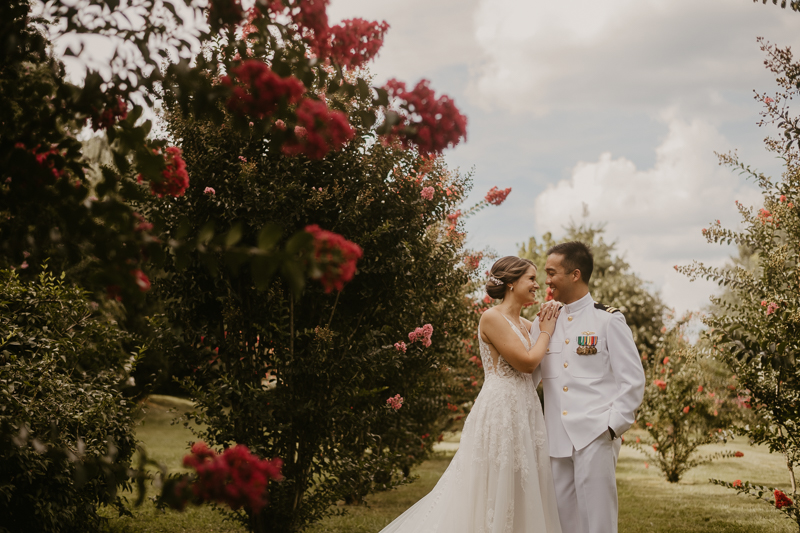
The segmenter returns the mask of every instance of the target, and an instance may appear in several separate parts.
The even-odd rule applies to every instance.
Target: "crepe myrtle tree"
[[[705,319],[709,337],[717,350],[717,357],[727,365],[736,376],[740,394],[746,397],[756,419],[742,430],[753,442],[767,445],[772,453],[782,454],[786,462],[788,483],[781,487],[756,486],[743,480],[713,482],[765,500],[800,526],[800,516],[798,512],[796,471],[800,458],[800,371],[798,364],[800,329],[800,206],[800,145],[796,127],[798,119],[789,107],[789,101],[800,92],[800,63],[794,60],[789,48],[781,48],[760,40],[762,49],[767,57],[765,64],[777,77],[778,93],[771,95],[756,92],[755,99],[763,105],[762,124],[775,124],[782,135],[766,138],[766,147],[784,161],[782,177],[774,179],[752,169],[732,154],[720,155],[720,161],[752,178],[762,191],[763,207],[749,207],[737,202],[743,229],[737,231],[725,228],[718,219],[701,231],[710,243],[734,243],[745,248],[755,266],[751,270],[742,267],[712,268],[698,262],[675,268],[692,279],[703,278],[713,280],[726,289],[726,297],[712,298],[714,309]]]
[[[175,355],[175,366],[183,368],[185,386],[199,406],[190,416],[206,426],[201,439],[216,446],[244,443],[261,457],[282,457],[284,481],[270,489],[270,505],[257,513],[237,512],[234,516],[246,524],[258,523],[270,530],[295,531],[325,516],[337,500],[357,503],[366,495],[407,481],[411,466],[421,461],[458,409],[478,392],[467,376],[475,373],[461,342],[473,333],[476,322],[466,295],[469,272],[463,258],[463,223],[455,216],[470,185],[469,178],[447,169],[442,159],[404,147],[401,142],[378,142],[375,125],[354,121],[352,138],[340,149],[318,159],[271,151],[272,135],[284,135],[280,129],[259,137],[185,113],[167,92],[163,125],[172,137],[181,139],[181,148],[195,185],[180,199],[152,197],[140,210],[177,240],[183,235],[228,235],[236,227],[240,246],[292,246],[298,231],[306,234],[315,248],[311,274],[322,282],[306,284],[303,292],[294,289],[291,277],[271,279],[265,271],[284,268],[279,262],[248,263],[229,254],[173,254],[154,278],[154,296],[168,303],[169,319],[183,331],[183,343]],[[341,94],[328,96],[354,117],[369,98]],[[357,262],[330,272],[313,270],[333,256],[359,256]]]

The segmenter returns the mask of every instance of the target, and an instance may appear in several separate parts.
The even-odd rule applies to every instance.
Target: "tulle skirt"
[[[519,374],[513,377],[489,375],[465,423],[457,453],[433,490],[384,529],[382,533],[561,533],[541,405],[530,375]]]

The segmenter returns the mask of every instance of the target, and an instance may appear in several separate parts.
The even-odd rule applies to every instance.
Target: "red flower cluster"
[[[737,488],[741,488],[743,485],[741,481],[742,480],[737,479],[732,483],[732,487]]]
[[[228,24],[238,24],[244,17],[244,11],[239,0],[210,0],[207,14],[208,22],[214,32]]]
[[[278,458],[268,461],[251,454],[247,446],[239,445],[226,449],[220,456],[203,442],[196,442],[191,449],[191,454],[185,455],[182,465],[196,469],[197,477],[192,487],[192,492],[201,502],[210,501],[226,504],[234,510],[244,507],[251,509],[256,514],[267,504],[267,485],[269,480],[282,481],[281,469],[282,461]]]
[[[654,384],[660,388],[663,392],[665,390],[667,385],[666,382],[656,379],[658,380],[654,380],[653,383]]]
[[[477,356],[474,355],[469,358],[469,361],[473,362],[478,368],[482,368],[483,367],[481,359]]]
[[[136,284],[142,292],[147,292],[151,288],[151,284],[149,279],[143,271],[139,269],[135,269],[130,272],[134,279]]]
[[[458,407],[457,405],[452,404],[448,402],[447,405],[448,410],[449,410],[453,412],[457,412],[459,408]]]
[[[501,205],[506,199],[512,189],[510,187],[502,190],[498,189],[496,186],[491,188],[484,198],[490,204],[497,206]]]
[[[404,402],[404,398],[398,394],[393,397],[388,398],[386,401],[390,408],[394,409],[395,411],[399,410],[402,406]]]
[[[463,261],[466,267],[470,270],[475,270],[479,267],[480,263],[483,258],[483,252],[478,252],[473,255],[468,253],[464,255]]]
[[[407,349],[407,347],[405,343],[401,341],[402,342],[395,343],[394,346],[396,350],[403,352],[401,353],[406,353]]]
[[[739,451],[736,451],[734,454],[735,457],[742,457],[744,456],[743,452]]]
[[[432,345],[431,338],[433,332],[433,328],[431,324],[426,324],[422,327],[417,327],[414,331],[409,333],[409,338],[412,343],[420,340],[425,347],[428,347]]]
[[[436,98],[434,91],[430,88],[428,80],[421,80],[410,92],[404,83],[392,78],[384,87],[392,97],[401,101],[400,123],[394,127],[388,137],[390,141],[399,140],[404,147],[415,145],[422,154],[440,153],[449,146],[456,146],[462,139],[466,139],[466,117],[462,115],[452,100],[447,96]]]
[[[552,288],[548,286],[546,289],[546,292],[545,301],[550,301],[554,299],[552,292]]]
[[[56,167],[54,158],[62,155],[58,150],[56,145],[52,145],[50,149],[41,151],[41,145],[38,145],[32,149],[28,150],[24,143],[16,143],[14,148],[27,151],[33,154],[40,167],[45,170],[49,170],[57,180],[65,175],[65,170],[60,170]],[[7,184],[10,180],[9,178],[6,180]]]
[[[352,139],[355,133],[348,121],[347,115],[341,111],[330,110],[325,102],[320,100],[303,99],[296,109],[298,127],[295,131],[295,135],[284,143],[282,149],[285,155],[294,155],[303,154],[312,159],[319,159],[325,156],[330,150],[339,148]]]
[[[160,197],[168,195],[179,197],[183,195],[189,184],[189,177],[187,172],[185,163],[182,158],[180,148],[172,146],[166,149],[165,159],[166,161],[166,169],[162,171],[163,181],[157,182],[150,181],[150,187],[153,193]],[[138,181],[142,180],[141,174]]]
[[[784,507],[789,507],[793,505],[793,501],[784,493],[777,489],[774,491],[775,501],[775,505],[778,510]]]
[[[390,26],[385,22],[372,22],[359,18],[343,20],[341,24],[330,29],[332,39],[330,55],[334,61],[344,67],[356,68],[363,65],[375,57],[382,46],[385,34]]]
[[[229,87],[233,87],[235,79],[237,85],[232,89],[232,93],[226,105],[234,114],[263,118],[272,114],[282,102],[284,105],[297,103],[305,92],[305,87],[301,81],[293,76],[283,78],[270,69],[267,65],[258,60],[246,60],[240,65],[230,70],[232,77],[226,75],[221,78],[221,83]]]
[[[762,224],[774,223],[774,218],[771,212],[767,210],[762,208],[757,215]]]
[[[320,57],[328,56],[329,48],[329,30],[327,13],[326,11],[329,0],[295,0],[289,14],[292,20],[298,27],[302,35],[309,43],[313,51]],[[277,5],[280,3],[276,1],[272,5]]]
[[[330,292],[334,289],[341,291],[346,283],[352,279],[356,271],[356,263],[363,253],[361,248],[356,244],[335,233],[323,230],[317,225],[309,225],[304,230],[313,236],[315,250],[312,277],[320,280],[326,292]]]
[[[101,113],[92,115],[91,119],[92,125],[92,129],[95,131],[112,127],[117,120],[124,120],[128,114],[126,102],[118,96],[115,101],[110,105],[106,106],[105,110]]]

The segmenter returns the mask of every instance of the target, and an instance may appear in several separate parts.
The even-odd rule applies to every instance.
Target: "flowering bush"
[[[306,232],[312,235],[314,249],[313,264],[310,277],[320,280],[327,293],[335,289],[341,291],[346,283],[352,279],[356,271],[356,261],[364,254],[358,245],[345,239],[341,235],[321,229],[316,224],[305,227]]]
[[[753,419],[743,430],[753,442],[767,445],[772,453],[780,453],[785,458],[791,487],[790,500],[797,502],[796,469],[800,463],[800,442],[794,437],[800,424],[800,358],[800,293],[798,289],[797,266],[800,262],[800,212],[795,205],[800,197],[800,131],[797,127],[798,120],[786,103],[800,94],[800,62],[794,60],[790,50],[778,48],[760,40],[762,50],[768,55],[764,65],[774,73],[781,92],[768,101],[764,94],[757,94],[756,99],[764,107],[762,124],[775,123],[782,135],[765,140],[767,149],[773,152],[785,163],[782,179],[774,180],[740,162],[734,154],[721,155],[720,161],[753,177],[763,194],[763,207],[757,210],[736,202],[744,229],[736,231],[723,228],[717,220],[704,235],[710,243],[737,243],[744,258],[730,267],[712,268],[697,262],[678,269],[692,279],[700,277],[713,280],[727,290],[722,296],[712,299],[714,310],[704,321],[709,327],[708,337],[716,349],[716,355],[737,377],[737,388],[745,406],[751,408]],[[776,508],[790,516],[800,529],[800,518],[796,506],[775,495]],[[762,499],[765,488],[753,486],[746,482],[736,490]],[[728,482],[713,481],[732,488]]]
[[[626,440],[625,444],[634,447],[646,455],[649,463],[657,465],[669,482],[677,483],[687,470],[719,458],[736,456],[734,452],[721,452],[701,457],[697,455],[698,446],[715,442],[725,442],[734,435],[728,428],[741,419],[735,396],[727,387],[730,383],[712,361],[702,347],[692,347],[686,338],[684,331],[690,319],[690,314],[665,333],[655,352],[655,361],[646,361],[645,368],[647,383],[643,401],[638,413],[638,422],[643,423],[648,435],[646,439]]]

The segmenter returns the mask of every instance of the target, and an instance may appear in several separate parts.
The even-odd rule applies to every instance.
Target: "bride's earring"
[[[511,292],[512,291],[514,290],[514,286],[512,284],[510,287]]]

